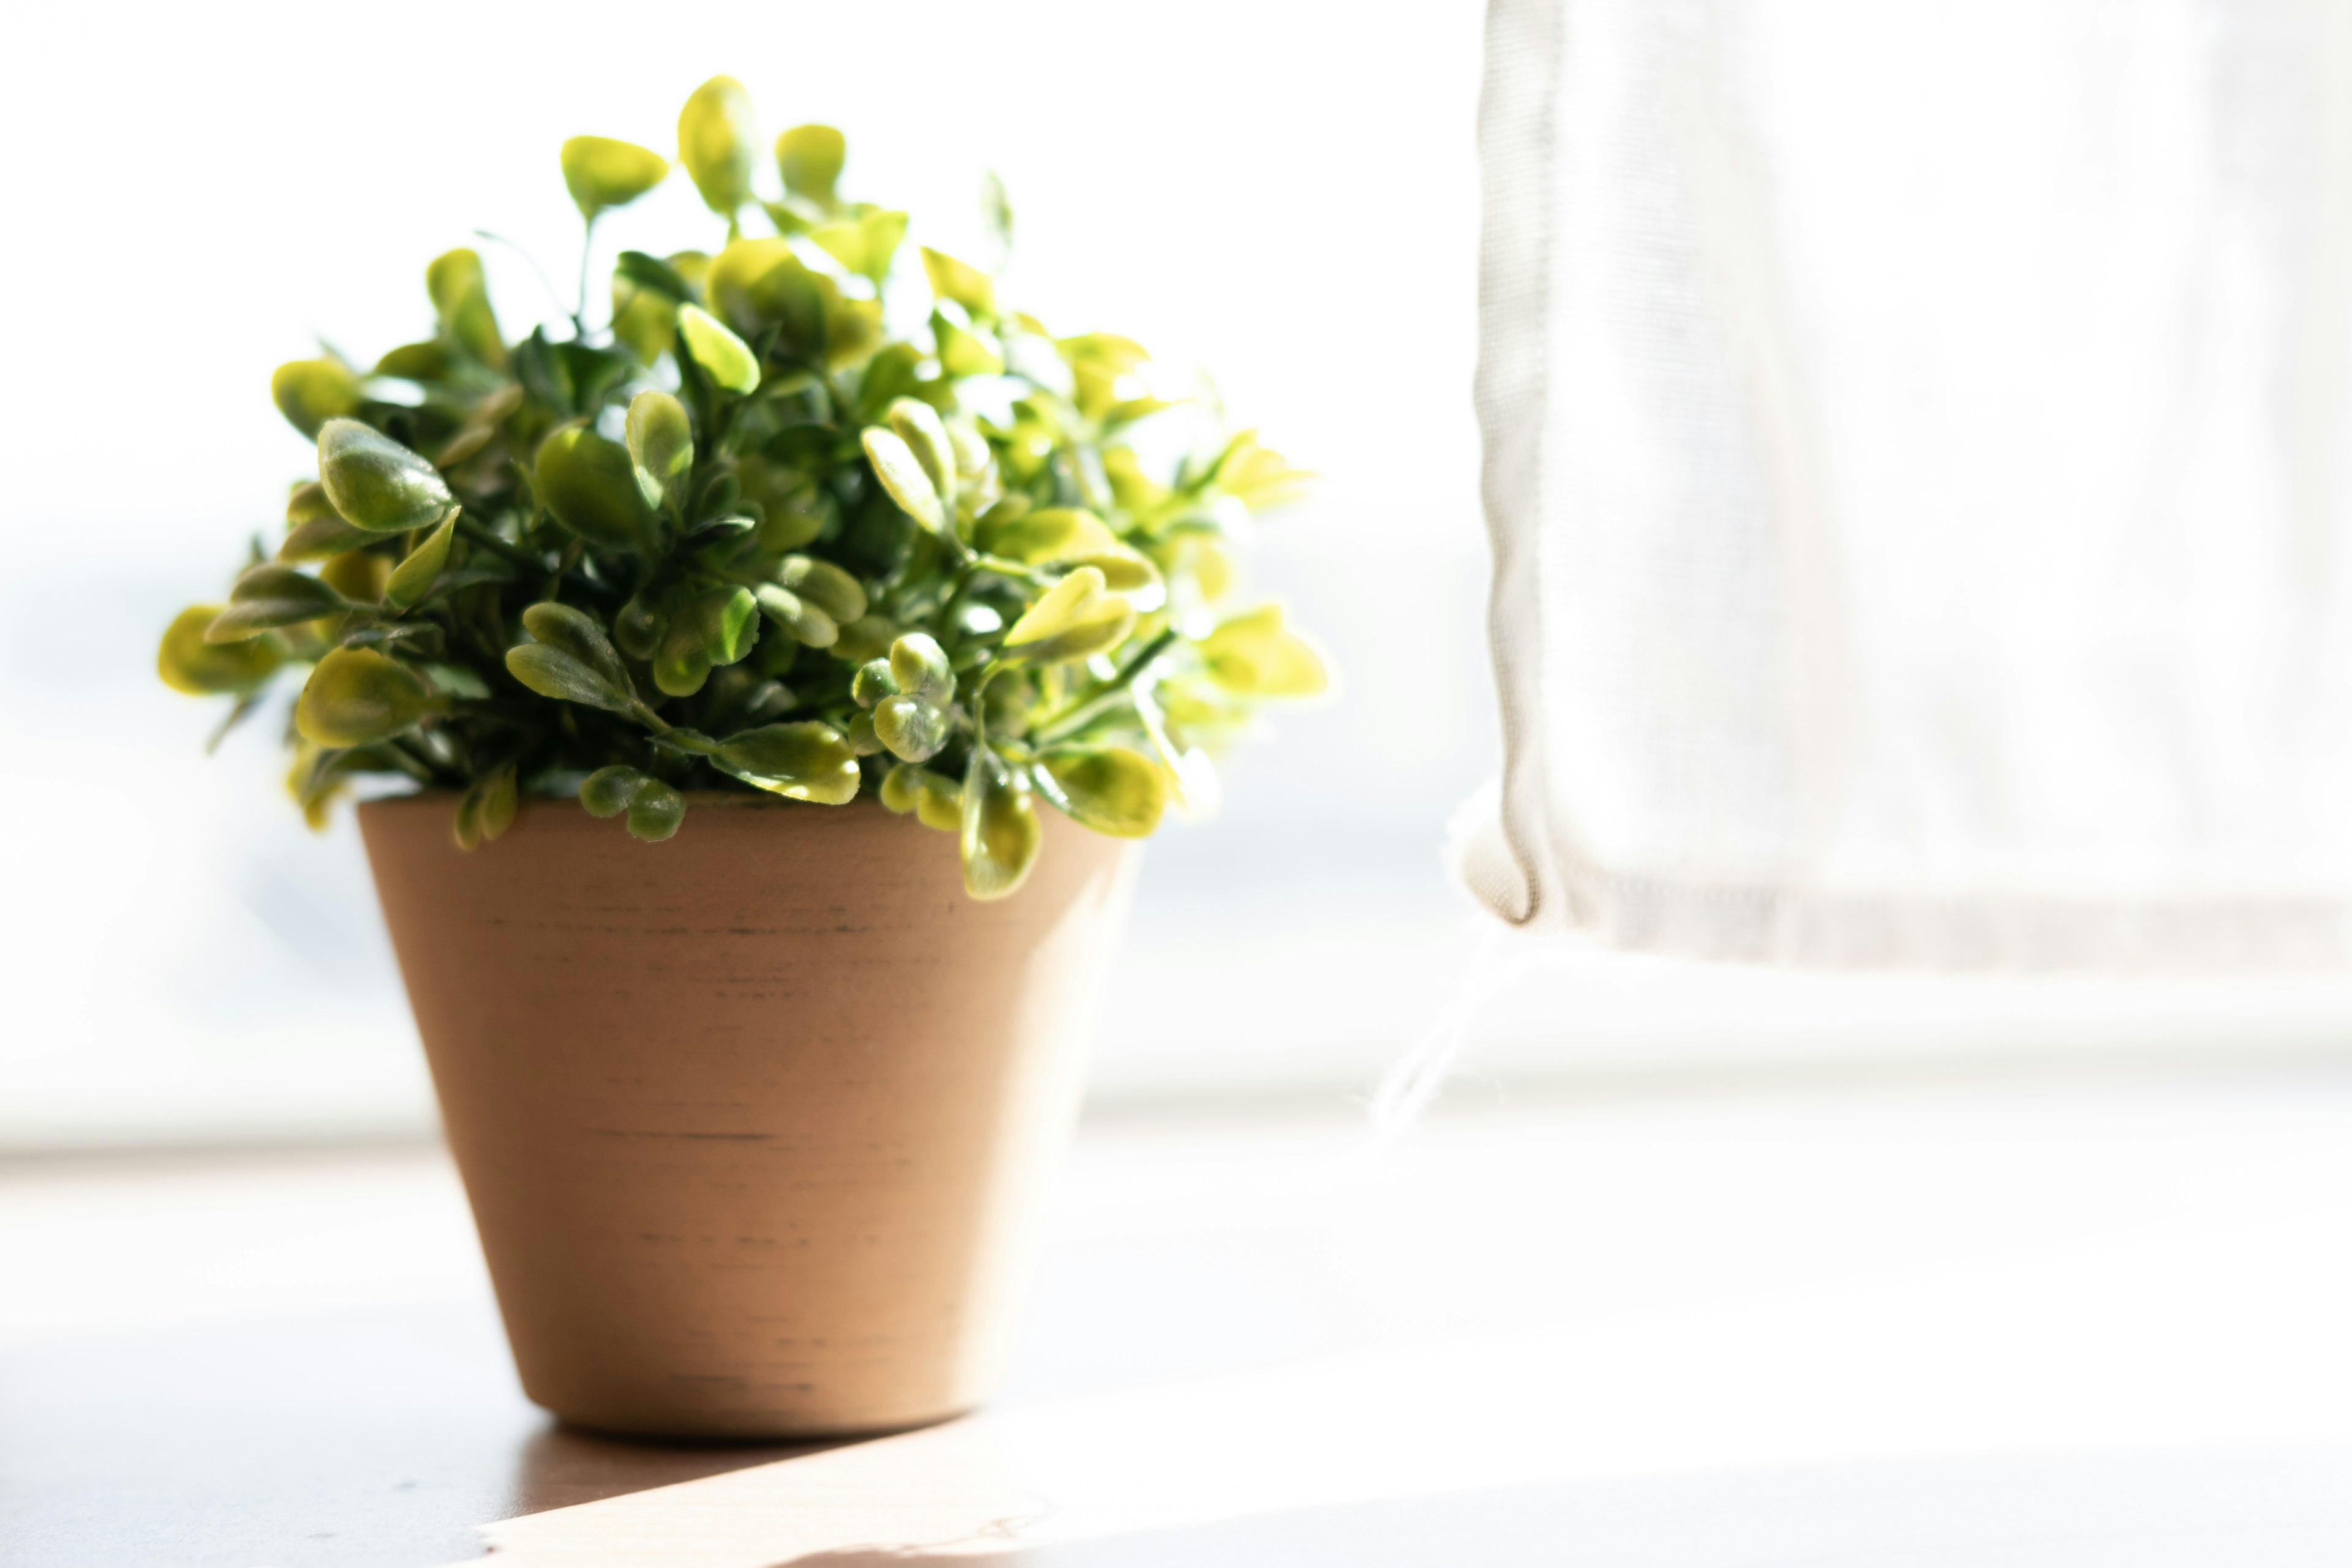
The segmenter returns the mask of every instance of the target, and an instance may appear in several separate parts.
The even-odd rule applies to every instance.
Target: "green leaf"
[[[784,587],[822,609],[838,624],[846,625],[866,616],[869,605],[866,590],[854,575],[831,563],[814,557],[795,554],[786,556],[777,568],[776,580]]]
[[[908,397],[898,397],[890,403],[886,413],[889,426],[914,456],[943,506],[951,507],[955,501],[958,478],[954,449],[938,411],[926,403]]]
[[[1167,803],[1166,775],[1159,766],[1132,750],[1116,747],[1048,755],[1035,771],[1036,783],[1056,806],[1088,828],[1112,837],[1149,837],[1158,826]]]
[[[868,615],[840,623],[837,640],[828,651],[837,659],[858,665],[884,656],[903,629],[895,622],[879,615]]]
[[[941,370],[950,377],[1001,374],[1005,368],[1002,353],[984,339],[947,321],[943,315],[933,313],[931,325]]]
[[[296,728],[302,738],[325,747],[356,747],[384,741],[407,730],[432,710],[436,699],[425,681],[406,667],[373,648],[340,647],[328,652],[310,673],[296,706]]]
[[[673,303],[694,302],[698,295],[682,272],[667,261],[637,250],[623,250],[616,258],[615,274],[638,288],[659,294]]]
[[[730,219],[749,197],[756,154],[757,137],[750,96],[740,81],[723,75],[714,77],[695,90],[682,109],[677,126],[679,156],[708,207]]]
[[[963,787],[960,838],[965,887],[970,897],[995,900],[1017,890],[1034,865],[1042,837],[1024,773],[1007,768],[987,747],[973,746]]]
[[[831,647],[839,637],[839,625],[829,614],[792,591],[773,584],[763,584],[751,590],[761,611],[801,644],[818,648]]]
[[[760,613],[756,598],[740,586],[724,586],[681,595],[673,603],[666,633],[653,660],[654,682],[665,694],[676,697],[690,696],[701,689],[713,668],[734,664],[748,655],[756,641]]]
[[[436,526],[457,502],[438,471],[421,455],[355,420],[334,417],[320,426],[317,439],[320,480],[336,512],[356,527],[381,534]]]
[[[709,311],[740,332],[755,337],[771,327],[781,328],[783,340],[800,349],[823,346],[824,299],[815,278],[782,237],[742,237],[730,242],[711,263],[703,288]]]
[[[580,797],[583,806],[593,816],[605,818],[626,812],[628,830],[633,837],[646,842],[663,842],[677,833],[687,809],[684,796],[670,785],[630,767],[617,765],[598,769],[583,782]]]
[[[168,626],[159,647],[157,667],[159,678],[173,689],[190,695],[247,694],[265,685],[286,658],[285,649],[275,639],[265,638],[225,644],[208,643],[205,633],[226,607],[218,605],[195,605],[182,612]]]
[[[639,393],[629,405],[625,425],[625,440],[639,490],[648,506],[666,510],[674,517],[681,515],[685,491],[696,457],[691,422],[684,406],[676,397],[656,389]]]
[[[924,247],[921,252],[927,276],[936,298],[954,301],[976,321],[992,319],[996,312],[992,282],[986,273],[942,252]]]
[[[1009,252],[1013,245],[1014,227],[1014,214],[1005,184],[993,170],[984,174],[982,202],[983,224],[991,238],[1002,252]]]
[[[507,352],[488,300],[479,255],[469,247],[448,251],[428,265],[426,274],[427,291],[436,311],[443,340],[489,368],[503,368],[507,362]]]
[[[311,620],[352,608],[342,596],[322,581],[287,565],[273,563],[254,566],[242,574],[232,590],[230,601],[205,630],[205,640],[216,644],[246,640],[269,629]]]
[[[516,766],[509,762],[473,784],[459,799],[453,824],[453,836],[460,850],[472,851],[478,844],[497,839],[510,826],[518,809]]]
[[[688,304],[678,308],[678,329],[688,353],[717,385],[747,395],[760,385],[761,373],[758,359],[740,338],[698,306]]]
[[[1099,570],[1089,565],[1072,572],[1035,603],[1007,632],[1003,645],[1005,654],[1038,665],[1080,659],[1117,646],[1133,626],[1134,612],[1124,599],[1105,592],[1105,578]]]
[[[523,626],[537,641],[508,649],[504,662],[514,678],[540,695],[618,712],[629,712],[636,704],[636,693],[617,652],[593,617],[573,607],[544,601],[523,611]]]
[[[593,219],[604,209],[626,205],[659,184],[668,173],[669,163],[659,153],[625,141],[585,135],[568,139],[561,149],[561,164],[566,187],[585,219]]]
[[[1286,628],[1281,605],[1271,604],[1224,621],[1195,644],[1211,679],[1226,690],[1251,697],[1304,698],[1317,695],[1328,689],[1328,678],[1324,661],[1311,646]]]
[[[1280,454],[1259,444],[1254,428],[1234,437],[1211,470],[1216,487],[1243,502],[1253,513],[1293,503],[1304,495],[1307,482],[1315,477],[1311,472],[1294,468]]]
[[[900,816],[911,811],[924,826],[940,831],[960,832],[962,815],[962,787],[953,780],[919,765],[900,763],[892,767],[881,784],[880,796],[885,807]]]
[[[870,659],[860,665],[852,678],[851,693],[853,700],[863,709],[870,710],[887,698],[901,694],[888,658],[885,657]]]
[[[383,593],[384,602],[402,609],[413,606],[426,596],[446,565],[450,555],[457,517],[455,510],[407,555],[393,572]]]
[[[559,427],[541,443],[534,460],[534,488],[540,500],[565,528],[595,546],[652,552],[658,549],[658,520],[640,491],[628,448],[601,436],[584,424]]]
[[[1091,512],[1077,508],[1051,507],[1008,513],[992,507],[976,530],[976,542],[986,552],[1033,564],[1071,560],[1117,550],[1119,542],[1108,526]]]
[[[383,554],[373,550],[353,550],[331,557],[321,566],[319,575],[322,582],[352,605],[371,605],[382,603],[394,563]]]
[[[888,656],[888,667],[898,692],[937,704],[944,704],[952,699],[958,684],[948,656],[937,640],[926,633],[911,632],[895,640]]]
[[[772,724],[736,733],[719,744],[710,760],[722,770],[759,788],[793,798],[829,805],[845,804],[856,796],[861,777],[854,749],[837,731],[822,721]]]
[[[952,722],[943,709],[917,696],[894,696],[883,700],[872,710],[876,735],[897,758],[912,763],[927,762],[942,749],[952,733]]]
[[[946,510],[925,468],[905,439],[892,430],[876,426],[862,432],[861,443],[878,481],[898,507],[927,531],[937,535],[946,530]]]
[[[845,159],[845,140],[839,130],[821,124],[807,124],[786,131],[778,137],[774,151],[785,188],[793,195],[830,208],[837,202],[835,187]]]
[[[897,249],[903,239],[909,216],[903,211],[877,211],[856,219],[845,219],[820,226],[811,231],[808,237],[848,270],[880,283],[888,274]]]
[[[600,413],[608,398],[635,373],[629,355],[572,341],[551,342],[542,328],[536,328],[515,348],[513,372],[530,395],[563,418],[592,417]]]
[[[373,374],[423,383],[436,382],[447,377],[451,363],[447,346],[436,339],[397,346],[383,355],[373,368]]]
[[[349,416],[359,408],[362,396],[358,380],[346,366],[331,358],[289,362],[278,367],[270,379],[273,402],[289,422],[307,437],[315,439],[327,420]]]
[[[354,527],[339,516],[331,515],[307,520],[295,526],[281,542],[275,555],[278,561],[290,564],[313,563],[362,546],[382,536]]]

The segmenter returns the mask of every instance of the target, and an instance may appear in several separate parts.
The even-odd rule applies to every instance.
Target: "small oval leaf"
[[[320,426],[317,440],[320,481],[335,511],[354,526],[375,533],[394,532],[436,526],[457,502],[440,474],[425,457],[354,419],[332,418]]]
[[[296,706],[296,727],[301,737],[322,747],[354,747],[386,740],[408,729],[433,709],[434,698],[427,682],[405,666],[373,648],[339,647],[329,652],[312,670]]]

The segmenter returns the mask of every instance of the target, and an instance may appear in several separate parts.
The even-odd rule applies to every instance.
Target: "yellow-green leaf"
[[[460,798],[453,821],[453,835],[459,849],[472,851],[478,844],[497,839],[510,826],[518,809],[516,766],[508,763],[474,783]]]
[[[992,900],[1008,896],[1018,889],[1034,865],[1042,837],[1024,773],[1009,769],[985,746],[973,747],[962,793],[961,849],[966,890],[974,899]]]
[[[278,367],[271,377],[271,395],[276,406],[293,426],[308,437],[316,439],[321,426],[330,419],[346,416],[358,409],[362,397],[358,379],[341,363],[330,358],[289,362]]]
[[[1258,443],[1255,429],[1242,432],[1231,440],[1213,469],[1216,485],[1255,512],[1290,504],[1304,496],[1307,482],[1316,477],[1308,471],[1294,468],[1280,454]]]
[[[424,383],[441,380],[447,375],[450,364],[448,347],[436,338],[398,346],[385,353],[377,363],[372,374]]]
[[[190,695],[247,694],[264,685],[285,660],[285,651],[274,639],[266,637],[224,644],[207,642],[205,633],[226,606],[215,605],[192,606],[176,616],[164,633],[158,651],[157,667],[160,679],[173,689]]]
[[[777,582],[817,606],[841,626],[858,621],[867,614],[868,597],[864,587],[854,575],[834,563],[806,555],[787,555],[777,568]]]
[[[788,192],[830,208],[835,204],[837,180],[845,161],[845,140],[839,130],[821,124],[807,124],[786,131],[777,138],[775,152],[781,175]]]
[[[707,205],[719,215],[731,218],[751,195],[751,184],[756,156],[757,137],[751,98],[740,81],[723,75],[711,78],[694,91],[682,110],[677,127],[679,156]]]
[[[488,297],[480,257],[473,249],[461,247],[446,253],[428,265],[426,274],[427,292],[435,307],[444,339],[484,365],[503,369],[507,360],[506,349]]]
[[[394,564],[382,553],[368,549],[354,549],[333,555],[320,565],[320,579],[353,605],[373,605],[383,602]]]
[[[872,718],[877,738],[896,756],[908,763],[927,762],[944,747],[952,731],[952,724],[943,709],[919,697],[901,695],[886,698],[874,708]]]
[[[583,783],[580,793],[581,805],[593,816],[607,817],[627,812],[627,829],[632,837],[649,843],[667,840],[677,831],[686,812],[686,799],[673,786],[625,765],[613,765],[593,772]]]
[[[384,602],[405,609],[420,602],[428,593],[446,565],[452,548],[457,515],[454,511],[407,555],[392,573],[383,592]]]
[[[379,534],[435,526],[456,503],[449,489],[433,465],[421,455],[354,419],[329,419],[319,432],[317,443],[320,480],[336,512],[355,526]]]
[[[216,644],[242,641],[272,628],[293,625],[347,609],[343,597],[323,581],[280,563],[269,563],[251,567],[238,578],[228,603],[204,634],[206,641]]]
[[[903,239],[909,215],[894,210],[872,212],[861,218],[838,220],[812,229],[808,237],[851,272],[879,281],[887,275],[898,247]]]
[[[637,395],[630,404],[625,419],[625,442],[640,492],[648,505],[677,514],[694,463],[695,450],[691,423],[684,405],[667,393],[651,389]]]
[[[942,252],[925,247],[921,252],[927,276],[936,298],[955,301],[976,320],[993,318],[996,310],[992,281],[986,273]]]
[[[668,161],[656,152],[628,142],[584,134],[568,139],[561,149],[561,163],[566,187],[584,217],[592,219],[604,210],[627,205],[658,185],[668,173]]]
[[[710,758],[717,766],[755,787],[789,797],[828,805],[845,804],[856,796],[861,777],[854,750],[841,733],[822,721],[771,724],[738,733],[720,742]]]
[[[1117,646],[1134,626],[1134,611],[1125,599],[1107,592],[1104,576],[1098,569],[1089,566],[1073,571],[1040,599],[1007,631],[1003,645],[1005,655],[1040,665],[1083,658]]]
[[[722,323],[695,305],[679,306],[677,316],[678,331],[687,350],[695,362],[719,386],[745,395],[758,387],[761,376],[758,360],[746,343]]]
[[[893,432],[900,437],[929,479],[934,493],[946,507],[954,505],[958,478],[955,451],[937,410],[929,404],[911,397],[898,397],[891,402],[885,415]]]
[[[1317,695],[1326,689],[1329,681],[1324,661],[1312,647],[1286,627],[1281,606],[1270,604],[1223,622],[1196,644],[1206,669],[1216,684],[1241,696],[1300,698]]]
[[[348,747],[370,744],[403,733],[433,708],[433,696],[426,681],[404,666],[373,648],[339,647],[329,652],[312,670],[296,707],[296,727],[302,737],[321,747]]]
[[[949,376],[992,375],[1002,374],[1005,364],[999,351],[975,333],[967,331],[935,314],[931,323],[941,369]]]
[[[941,498],[930,480],[925,468],[905,439],[889,428],[869,427],[861,436],[862,446],[880,483],[895,502],[927,531],[936,534],[945,531],[947,520]]]
[[[1159,765],[1130,749],[1114,747],[1048,756],[1042,762],[1036,781],[1044,793],[1068,816],[1095,831],[1116,837],[1147,837],[1157,828],[1167,802],[1166,776]]]
[[[605,438],[585,425],[570,425],[555,430],[541,444],[534,458],[535,489],[541,500],[563,526],[593,544],[611,549],[650,550],[658,535],[658,520],[639,489],[627,447]]]
[[[975,542],[988,553],[1032,564],[1079,559],[1086,556],[1111,552],[1118,548],[1119,541],[1097,517],[1084,509],[1054,507],[1011,512],[995,508],[983,517]]]
[[[832,647],[839,637],[839,625],[830,615],[796,594],[775,584],[762,584],[752,591],[761,611],[799,642],[809,647],[824,648]]]

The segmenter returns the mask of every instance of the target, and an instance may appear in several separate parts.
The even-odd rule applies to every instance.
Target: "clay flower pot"
[[[1044,812],[1046,844],[1027,886],[999,902],[967,899],[951,840],[865,802],[833,809],[733,795],[697,797],[677,837],[650,846],[562,801],[529,803],[506,836],[468,854],[450,843],[451,797],[429,795],[367,804],[359,815],[373,872],[522,1381],[531,1399],[579,1425],[639,1434],[776,1437],[881,1431],[952,1416],[985,1397],[1004,1351],[1043,1186],[1072,1124],[1100,978],[1126,919],[1139,850]]]

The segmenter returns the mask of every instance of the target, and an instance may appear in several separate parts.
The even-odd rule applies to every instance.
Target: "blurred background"
[[[0,391],[18,456],[0,500],[0,782],[12,805],[0,844],[1,1151],[426,1138],[430,1092],[349,816],[314,837],[285,797],[273,725],[257,722],[204,755],[216,711],[155,681],[154,637],[177,607],[219,591],[310,456],[268,403],[269,370],[324,340],[365,361],[429,324],[421,268],[445,247],[477,245],[509,335],[555,314],[577,264],[577,221],[555,167],[563,137],[589,132],[668,148],[685,93],[718,70],[749,84],[767,132],[816,120],[847,132],[849,195],[909,208],[919,242],[976,255],[984,171],[1003,175],[1019,216],[1005,297],[1061,331],[1114,330],[1214,377],[1234,419],[1323,478],[1311,501],[1265,526],[1254,571],[1338,657],[1340,694],[1234,760],[1222,820],[1169,829],[1150,847],[1134,935],[1115,978],[1092,1087],[1097,1108],[1361,1098],[1387,1065],[1462,1005],[1482,926],[1439,865],[1447,818],[1499,761],[1482,620],[1487,573],[1469,389],[1475,353],[1479,4],[1434,0],[1381,15],[1213,1],[1179,8],[1045,5],[897,11],[705,4],[688,26],[652,26],[641,6],[408,5],[396,25],[355,8],[242,6],[230,49],[215,10],[96,5],[26,13],[0,65],[0,131],[16,150],[15,241],[0,256],[18,372]],[[2328,1058],[2352,1048],[2352,987],[2334,979],[2088,981],[1811,977],[1512,946],[1476,995],[1455,1095],[1501,1099],[1535,1085],[1645,1083],[1662,1076],[2011,1061]],[[600,226],[598,253],[715,245],[714,224],[682,178]]]

